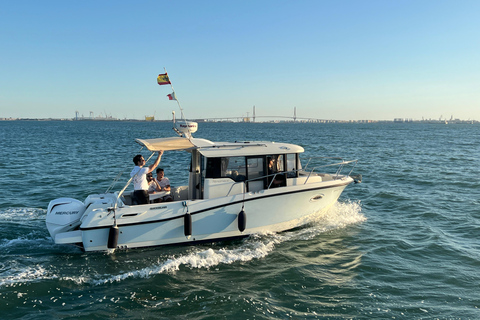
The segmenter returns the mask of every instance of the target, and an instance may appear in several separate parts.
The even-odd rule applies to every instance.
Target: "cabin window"
[[[284,162],[284,155],[270,155],[266,157],[267,159],[267,164],[269,171],[273,172],[274,173],[279,172],[283,172],[285,171]]]
[[[246,188],[250,191],[256,191],[268,188],[286,186],[286,178],[298,177],[297,163],[297,154],[274,154],[276,155],[237,157],[228,157],[206,158],[204,176],[206,178],[229,178],[237,182],[249,180]]]
[[[248,158],[247,160],[248,174],[249,180],[262,177],[265,176],[264,169],[264,163],[263,158]]]
[[[225,176],[231,178],[235,181],[245,181],[246,179],[246,174],[245,157],[232,157],[228,158],[223,158],[221,159],[226,159],[228,163],[227,164],[226,169]]]
[[[286,157],[286,164],[287,178],[294,178],[298,176],[297,164],[296,157],[297,159],[296,154],[287,154]]]
[[[248,191],[257,191],[261,190],[265,188],[265,163],[263,155],[262,157],[247,157],[247,167],[248,181],[249,179],[248,186]]]
[[[284,172],[286,168],[285,169],[284,155],[271,155],[266,157],[267,159],[267,173],[268,171],[267,186],[270,188],[286,186],[286,181]]]
[[[207,158],[206,169],[205,178],[230,178],[235,181],[246,181],[246,172],[245,157],[222,157],[220,158]]]

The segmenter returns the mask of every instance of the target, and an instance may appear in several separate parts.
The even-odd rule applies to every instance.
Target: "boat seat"
[[[239,175],[235,177],[234,181],[237,182],[243,182],[247,180],[245,175]]]
[[[134,199],[133,191],[129,193],[124,193],[121,198],[124,204],[129,205],[133,205]]]
[[[188,186],[181,186],[177,187],[171,187],[171,189],[170,193],[173,197],[173,201],[188,200]]]

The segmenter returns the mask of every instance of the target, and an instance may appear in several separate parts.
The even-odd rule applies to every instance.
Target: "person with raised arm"
[[[160,162],[163,151],[159,151],[158,156],[155,162],[151,165],[147,167],[144,167],[146,162],[143,156],[139,154],[134,157],[133,161],[135,165],[131,173],[131,177],[133,178],[134,188],[134,197],[138,204],[149,204],[149,198],[148,193],[149,185],[146,176],[147,174],[152,172],[156,168]]]

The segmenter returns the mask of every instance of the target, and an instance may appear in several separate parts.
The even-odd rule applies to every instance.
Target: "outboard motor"
[[[52,238],[55,240],[56,234],[73,230],[81,224],[80,220],[86,209],[84,203],[78,200],[70,198],[60,198],[51,201],[48,206],[46,221],[47,228]]]

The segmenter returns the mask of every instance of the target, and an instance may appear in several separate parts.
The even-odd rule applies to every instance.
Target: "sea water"
[[[136,144],[134,139],[173,136],[170,123],[87,121],[0,121],[0,195],[0,319],[289,319],[480,319],[480,147],[480,125],[448,125],[415,123],[325,124],[279,123],[201,123],[195,136],[217,141],[256,140],[288,142],[304,146],[304,159],[313,156],[334,156],[360,160],[353,173],[363,174],[363,183],[348,186],[335,206],[307,226],[289,232],[258,234],[242,240],[192,246],[170,246],[109,253],[85,253],[76,247],[55,245],[49,235],[45,225],[46,208],[50,200],[61,197],[72,197],[83,201],[88,194],[104,192],[117,177],[113,190],[120,190],[128,179],[133,156],[139,152],[148,157],[149,153]],[[161,164],[173,185],[183,185],[187,183],[189,160],[186,152],[165,152]]]

